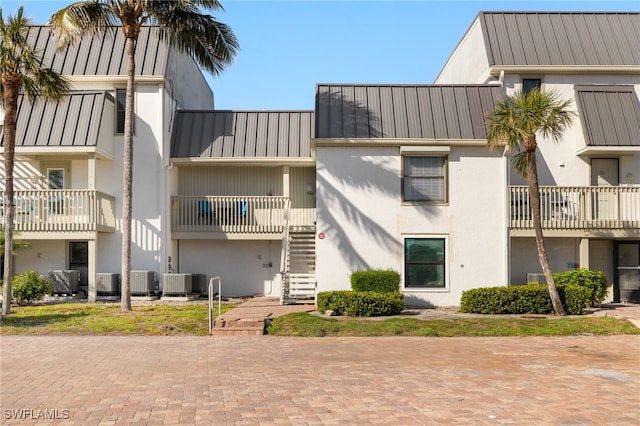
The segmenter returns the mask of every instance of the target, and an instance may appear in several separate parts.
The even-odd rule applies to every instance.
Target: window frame
[[[402,289],[404,293],[425,292],[429,293],[440,292],[450,292],[450,282],[449,278],[450,274],[449,261],[450,257],[449,248],[449,235],[443,234],[408,234],[402,236],[403,251],[402,272]],[[422,286],[408,286],[407,283],[408,266],[407,259],[407,240],[442,240],[444,245],[444,258],[442,262],[444,278],[443,286],[434,287]]]
[[[401,196],[402,204],[409,205],[421,204],[438,205],[447,205],[449,202],[449,166],[448,152],[444,153],[432,152],[416,153],[401,153],[402,163]],[[442,178],[442,186],[443,200],[421,199],[407,199],[406,189],[406,183],[407,179],[416,178],[420,177],[427,178]],[[407,158],[443,158],[442,176],[409,176],[407,173]]]

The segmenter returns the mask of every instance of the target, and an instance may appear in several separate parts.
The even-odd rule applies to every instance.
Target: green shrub
[[[556,285],[576,285],[581,287],[587,292],[587,302],[589,306],[594,307],[599,305],[605,299],[609,284],[603,272],[599,271],[593,271],[583,268],[580,269],[557,273],[553,275]]]
[[[366,271],[356,271],[351,274],[351,288],[355,291],[365,292],[369,291],[382,293],[387,292],[400,292],[400,275],[398,272],[391,270],[368,270]]]
[[[554,312],[547,286],[543,284],[530,283],[522,286],[496,287],[480,288],[463,291],[460,306],[460,312],[487,314],[546,314]],[[583,309],[587,299],[584,289],[574,285],[559,285],[558,289],[562,301],[568,314],[575,315],[583,314]]]
[[[328,310],[333,311],[336,315],[359,316],[365,316],[363,317],[394,315],[401,313],[405,306],[404,297],[400,292],[390,292],[380,293],[368,291],[356,291],[343,290],[337,291],[320,292],[317,297],[318,310],[323,313]]]
[[[572,284],[568,284],[564,285],[558,285],[559,295],[568,315],[584,315],[584,308],[588,303],[589,299],[588,294],[584,287]]]
[[[49,294],[53,291],[53,287],[49,281],[37,272],[31,270],[13,277],[12,284],[12,298],[20,305],[32,304],[34,301],[42,299],[45,295]]]

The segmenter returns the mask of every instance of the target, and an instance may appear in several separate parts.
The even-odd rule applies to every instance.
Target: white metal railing
[[[288,272],[287,268],[288,264],[289,238],[289,234],[290,206],[290,202],[286,202],[286,207],[284,219],[284,230],[282,239],[281,254],[280,270],[281,276],[281,284],[282,286],[280,298],[280,305],[284,304],[285,294],[288,288]]]
[[[543,228],[550,229],[631,229],[640,227],[640,186],[591,186],[587,187],[573,186],[569,187],[551,186],[540,186],[541,216]],[[528,186],[509,186],[509,206],[510,228],[515,229],[533,229],[533,218],[529,200]]]
[[[113,232],[115,228],[115,197],[103,193],[98,190],[19,190],[14,192],[15,218],[15,230],[23,232],[74,231],[96,231]],[[0,204],[0,218],[3,214],[3,208]],[[4,200],[4,191],[0,194]]]
[[[209,325],[209,334],[212,334],[213,324],[214,326],[213,313],[213,294],[214,282],[217,281],[218,283],[218,318],[221,314],[221,276],[217,276],[211,278],[209,282],[208,289],[208,297],[209,303],[208,307]]]
[[[278,234],[284,232],[285,213],[289,205],[288,197],[268,196],[172,196],[171,201],[171,232],[213,232],[236,233],[273,233]]]

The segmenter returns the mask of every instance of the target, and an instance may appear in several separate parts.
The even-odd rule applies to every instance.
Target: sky
[[[406,1],[362,0],[358,1],[296,0],[221,0],[224,11],[214,13],[215,18],[231,26],[239,41],[240,50],[236,59],[219,77],[204,74],[214,93],[216,109],[245,110],[309,110],[314,108],[315,84],[320,83],[431,84],[479,11],[503,10],[552,11],[640,11],[640,0],[608,1],[573,0],[569,1],[498,1],[420,0]],[[67,5],[70,1],[23,0],[19,1],[0,0],[4,16],[14,13],[20,3],[24,5],[26,14],[37,24],[45,24],[54,12]]]

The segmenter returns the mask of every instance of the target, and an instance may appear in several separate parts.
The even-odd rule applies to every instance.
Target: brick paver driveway
[[[1,424],[283,424],[507,424],[511,425],[568,424],[637,424],[640,417],[640,338],[636,336],[536,338],[350,338],[202,337],[1,336]]]

